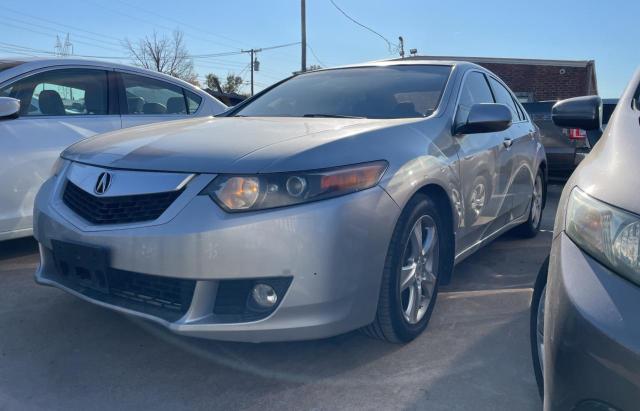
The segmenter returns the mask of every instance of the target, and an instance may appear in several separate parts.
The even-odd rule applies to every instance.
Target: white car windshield
[[[429,116],[436,110],[451,70],[451,66],[441,65],[398,65],[383,67],[366,67],[335,69],[307,73],[290,79],[259,96],[232,114],[238,116],[295,117],[345,117],[389,119],[396,118],[412,118]]]

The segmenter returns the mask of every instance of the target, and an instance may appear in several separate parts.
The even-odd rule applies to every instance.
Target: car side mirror
[[[512,123],[512,114],[510,110],[506,105],[493,103],[481,103],[472,105],[465,123],[456,128],[456,134],[468,134],[494,132],[502,131],[508,129]]]
[[[561,127],[582,129],[587,131],[587,137],[592,148],[602,135],[602,101],[600,97],[596,96],[584,96],[580,97],[571,98],[557,102],[552,109],[552,119],[555,125]]]
[[[20,100],[8,97],[0,97],[0,120],[14,119],[19,117],[20,111]]]

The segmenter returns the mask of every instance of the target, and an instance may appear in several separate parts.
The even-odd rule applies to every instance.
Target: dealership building
[[[468,61],[483,66],[497,75],[509,86],[521,102],[528,102],[558,100],[585,95],[598,95],[595,65],[594,60],[554,60],[476,57],[426,56],[413,56],[405,59],[418,59]]]

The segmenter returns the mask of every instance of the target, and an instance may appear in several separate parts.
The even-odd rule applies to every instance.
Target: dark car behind
[[[539,128],[542,142],[545,148],[549,165],[549,176],[556,178],[567,178],[590,151],[591,147],[585,131],[578,129],[571,129],[558,127],[552,122],[551,111],[556,101],[543,101],[539,102],[522,103],[525,109]],[[603,99],[603,126],[606,126],[617,103],[617,99]]]
[[[572,129],[560,128],[553,123],[551,117],[551,110],[556,101],[542,101],[544,102],[523,103],[524,107],[540,130],[541,141],[545,148],[547,155],[549,171],[549,177],[564,178],[569,176],[590,150],[590,146],[585,133],[578,129]]]

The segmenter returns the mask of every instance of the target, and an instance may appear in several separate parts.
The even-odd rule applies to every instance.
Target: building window
[[[533,102],[535,101],[533,92],[513,92],[520,103],[528,103]]]

